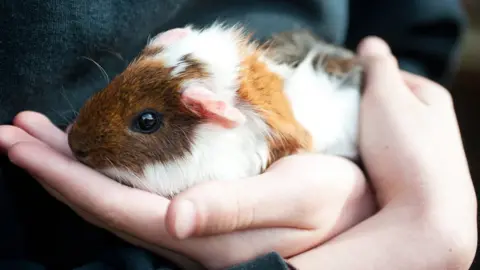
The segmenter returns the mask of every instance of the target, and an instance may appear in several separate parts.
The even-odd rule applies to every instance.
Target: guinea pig
[[[68,143],[77,160],[121,183],[167,197],[171,197],[197,184],[212,180],[230,181],[261,174],[274,162],[286,156],[304,152],[312,152],[342,156],[353,160],[357,158],[357,128],[362,69],[356,62],[352,51],[324,42],[306,30],[281,33],[262,43],[252,40],[250,33],[239,25],[231,26],[215,23],[200,30],[191,26],[167,30],[150,39],[141,53],[117,76],[104,88],[87,100],[68,132]]]

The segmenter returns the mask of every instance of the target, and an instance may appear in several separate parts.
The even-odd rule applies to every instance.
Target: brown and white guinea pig
[[[191,26],[169,30],[154,37],[134,61],[105,88],[94,95],[85,103],[68,132],[68,142],[75,157],[81,162],[124,184],[164,196],[171,197],[196,184],[211,180],[235,180],[260,174],[274,162],[283,157],[301,152],[314,152],[342,156],[352,159],[357,159],[357,123],[360,97],[361,69],[355,62],[353,53],[345,49],[325,43],[306,31],[283,32],[261,45],[249,39],[249,33],[239,26],[229,27],[217,22],[208,27],[197,30]]]

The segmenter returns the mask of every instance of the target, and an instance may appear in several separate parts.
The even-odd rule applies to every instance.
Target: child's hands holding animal
[[[358,49],[360,57],[364,59],[366,75],[360,115],[360,149],[369,179],[379,204],[379,212],[346,232],[318,247],[293,258],[290,262],[301,269],[470,269],[477,246],[477,206],[475,193],[470,176],[452,101],[446,89],[427,79],[401,71],[387,44],[378,38],[368,38],[363,41]]]
[[[181,194],[174,200],[177,204],[168,216],[169,200],[153,194],[121,185],[72,159],[65,133],[55,127],[43,116],[36,113],[26,112],[16,117],[14,126],[1,126],[0,131],[0,147],[8,151],[8,155],[14,163],[30,172],[53,195],[68,205],[86,220],[115,233],[126,240],[165,255],[165,247],[194,259],[211,268],[227,267],[274,250],[287,257],[300,253],[315,246],[366,218],[373,213],[375,208],[363,175],[355,165],[343,159],[316,155],[302,155],[281,160],[272,166],[265,174],[240,181],[213,181],[191,189]],[[168,234],[167,230],[186,237],[187,228],[195,219],[195,235],[217,234],[226,231],[236,231],[229,234],[180,240]],[[188,207],[179,207],[184,198],[194,202],[196,211]],[[167,227],[166,222],[173,226]]]
[[[87,220],[112,231],[127,240],[159,252],[159,247],[166,247],[187,255],[211,267],[223,267],[247,260],[270,251],[289,257],[314,247],[359,222],[374,212],[375,206],[363,175],[354,164],[341,158],[307,154],[282,158],[302,151],[332,153],[356,158],[356,128],[359,91],[358,70],[351,66],[351,53],[317,41],[306,33],[278,38],[267,51],[250,41],[240,29],[214,25],[204,30],[185,28],[171,30],[157,35],[130,66],[84,105],[66,136],[41,115],[26,112],[15,119],[15,127],[2,127],[2,143],[15,163],[29,171],[55,196],[69,205]],[[174,237],[218,235],[181,241]],[[132,189],[113,182],[104,175],[136,188]],[[170,206],[166,197],[177,195]],[[267,53],[290,57],[276,59]]]
[[[344,223],[344,229],[359,222],[372,213],[374,209],[363,175],[350,163],[340,159],[307,155],[291,157],[278,161],[264,174],[241,183],[227,182],[210,182],[180,193],[169,206],[168,200],[136,189],[129,189],[52,150],[70,154],[66,136],[43,117],[33,114],[24,114],[15,120],[17,127],[1,127],[0,142],[15,163],[29,171],[53,194],[68,204],[86,219],[110,230],[127,240],[141,245],[159,253],[166,252],[161,247],[167,247],[191,257],[210,267],[217,268],[250,259],[268,251],[275,250],[288,257],[317,245],[335,234],[335,228],[328,234],[321,226],[339,218],[339,212],[326,214],[328,209],[340,209],[339,205],[347,205],[343,210],[354,219]],[[377,265],[379,269],[394,265],[410,269],[420,266],[428,265],[435,269],[448,265],[469,265],[474,250],[475,198],[450,100],[445,95],[442,88],[426,80],[404,73],[400,79],[398,67],[392,66],[392,56],[378,52],[389,47],[377,44],[371,57],[360,47],[361,54],[369,60],[367,65],[366,97],[362,103],[360,147],[382,209],[378,214],[329,242],[290,260],[296,266],[307,269],[322,267],[337,269]],[[176,236],[201,235],[235,231],[231,234],[188,239],[180,241],[168,235],[167,230]],[[288,177],[288,166],[301,166],[305,174],[300,177]],[[329,194],[339,197],[324,210],[319,202],[324,195],[327,199]],[[352,198],[348,196],[353,189],[358,196],[358,203],[352,203]],[[443,141],[448,148],[425,147]],[[287,228],[246,230],[266,226],[291,227]],[[143,124],[152,124],[152,115],[145,115]],[[216,187],[221,187],[218,193],[226,190],[225,194],[211,196],[212,190],[217,191]],[[179,225],[179,219],[191,222],[192,227]],[[410,257],[411,251],[422,252],[425,256]],[[195,202],[195,207],[190,207],[183,199]],[[440,150],[450,151],[450,154],[438,154]],[[223,207],[217,200],[227,199]],[[240,185],[241,193],[233,194]],[[259,199],[258,205],[249,198]],[[270,211],[278,216],[273,220]],[[275,190],[266,182],[274,183]],[[345,256],[350,256],[352,260],[344,260]],[[344,67],[333,65],[338,70]],[[270,195],[261,198],[258,194]],[[299,209],[305,212],[298,216]],[[225,215],[232,218],[222,220]],[[435,135],[443,135],[434,140]],[[283,198],[286,193],[291,198]],[[191,218],[194,212],[197,219]]]

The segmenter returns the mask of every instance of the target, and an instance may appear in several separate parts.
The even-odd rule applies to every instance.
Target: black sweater
[[[387,40],[398,57],[403,68],[443,83],[448,81],[456,60],[458,43],[465,26],[463,10],[457,0],[306,0],[288,1],[276,0],[27,0],[2,0],[0,8],[0,124],[9,124],[15,114],[26,109],[39,111],[47,115],[58,125],[65,125],[72,116],[72,108],[77,110],[88,97],[107,84],[98,67],[81,56],[88,56],[101,64],[111,77],[120,72],[145,44],[148,37],[164,30],[190,23],[204,25],[218,19],[233,23],[240,21],[255,30],[259,39],[274,32],[306,26],[328,40],[354,49],[361,38],[368,35],[377,35]],[[83,270],[127,269],[172,269],[167,262],[147,252],[132,247],[110,234],[83,221],[65,206],[53,199],[30,177],[8,163],[7,158],[0,156],[0,269],[26,269],[70,269],[83,266]],[[285,265],[275,253],[246,264],[243,269],[284,269]],[[259,265],[263,262],[271,263],[270,267]]]

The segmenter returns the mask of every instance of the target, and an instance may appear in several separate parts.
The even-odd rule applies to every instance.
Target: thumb
[[[272,165],[271,169],[262,175],[233,181],[222,181],[208,182],[190,189],[179,195],[172,200],[166,215],[166,228],[171,235],[181,239],[193,236],[202,236],[225,233],[246,229],[275,228],[318,229],[319,221],[324,216],[331,216],[334,208],[333,204],[352,192],[353,187],[359,190],[357,183],[362,183],[363,176],[356,166],[343,159],[318,155],[298,155],[285,158]],[[343,223],[338,218],[335,223]],[[330,225],[321,224],[326,227]]]
[[[404,85],[396,58],[392,54],[390,48],[386,42],[379,38],[375,37],[367,37],[359,45],[357,49],[358,54],[365,70],[364,85],[365,91],[388,96],[392,96],[393,93],[398,93],[402,87],[398,87],[398,86]]]
[[[231,181],[212,181],[186,191],[173,199],[167,212],[166,221],[166,227],[170,234],[181,239],[191,236],[197,236],[223,233],[250,228],[255,225],[261,227],[273,227],[286,225],[278,218],[285,218],[289,207],[284,204],[300,192],[298,186],[289,183],[280,184],[278,178],[279,176],[273,172],[268,172],[261,175],[250,178]],[[285,192],[285,184],[289,186],[290,195]],[[294,214],[292,210],[289,215]]]

